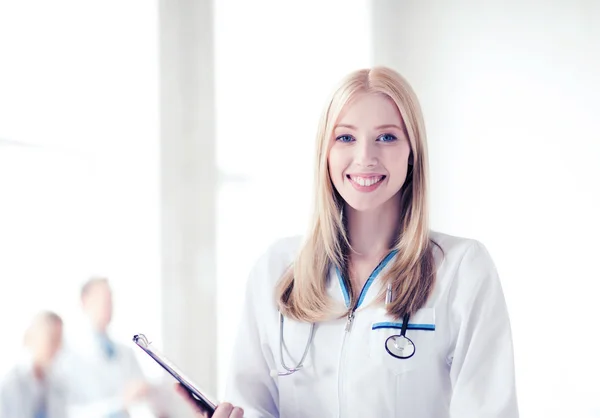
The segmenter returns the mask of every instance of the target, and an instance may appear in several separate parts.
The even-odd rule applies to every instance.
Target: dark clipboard
[[[211,418],[218,404],[205,394],[169,360],[155,348],[152,345],[144,334],[135,334],[132,341],[160,365],[165,370],[175,378],[188,392],[191,398],[196,404],[200,408],[207,413]]]

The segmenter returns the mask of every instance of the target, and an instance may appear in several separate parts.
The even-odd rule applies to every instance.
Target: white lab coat
[[[46,408],[47,418],[66,418],[65,399],[65,392],[63,386],[50,369],[43,383],[34,376],[32,362],[30,356],[24,354],[16,365],[5,374],[0,381],[0,418],[35,418],[37,405],[40,405],[44,392],[46,393]]]
[[[478,242],[433,232],[430,237],[442,247],[444,255],[436,248],[437,278],[434,290],[426,305],[410,318],[407,336],[415,343],[416,353],[409,359],[397,359],[386,353],[385,342],[390,335],[400,334],[398,327],[402,322],[387,315],[383,306],[371,303],[383,289],[377,278],[365,286],[364,295],[349,331],[345,331],[347,318],[316,324],[314,339],[303,369],[289,376],[272,377],[274,371],[283,371],[280,361],[280,343],[278,314],[273,294],[275,284],[297,253],[301,243],[300,238],[286,239],[277,243],[258,261],[249,278],[243,316],[236,343],[225,400],[245,408],[245,418],[268,417],[318,417],[503,418],[518,418],[518,412],[515,388],[513,349],[508,313],[497,272],[487,250]],[[310,325],[287,319],[284,324],[285,362],[288,367],[294,367],[302,356],[309,334]],[[344,291],[335,268],[331,268],[327,284],[329,293],[334,300],[345,304]]]
[[[126,385],[129,381],[144,379],[143,373],[131,348],[114,341],[115,355],[112,359],[108,359],[104,353],[91,326],[82,326],[69,339],[60,360],[60,367],[61,377],[66,381],[68,397],[68,412],[70,418],[104,418],[110,414],[125,412],[124,399],[124,393]]]

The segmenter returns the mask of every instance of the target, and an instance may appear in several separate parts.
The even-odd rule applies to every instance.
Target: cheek
[[[390,166],[389,170],[392,177],[403,178],[405,178],[408,172],[408,165],[406,161],[401,161],[400,163],[396,162],[396,163]]]
[[[341,176],[342,173],[345,168],[343,154],[339,152],[334,147],[329,151],[328,160],[328,165],[330,174],[334,181]]]
[[[387,169],[389,170],[391,174],[400,175],[406,174],[408,169],[408,161],[410,153],[410,149],[408,145],[396,149],[393,153],[386,154],[386,160],[385,164]]]
[[[331,152],[331,149],[330,151],[327,160],[328,166],[328,170],[331,177],[333,179],[335,178],[335,174],[337,170],[337,162],[335,152]]]
[[[397,154],[393,156],[390,155],[386,160],[384,164],[387,171],[390,177],[389,180],[389,184],[394,188],[399,188],[403,185],[406,180],[408,172],[408,155],[403,153],[401,154]]]

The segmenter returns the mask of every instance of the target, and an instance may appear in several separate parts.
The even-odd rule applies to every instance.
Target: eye
[[[397,137],[391,134],[381,134],[377,139],[378,141],[383,142],[392,142],[397,140]]]
[[[354,138],[352,136],[348,135],[341,135],[336,138],[336,141],[345,142],[350,142],[354,141]]]

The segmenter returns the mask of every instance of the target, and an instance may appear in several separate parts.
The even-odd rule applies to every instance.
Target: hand
[[[235,407],[229,403],[222,403],[217,406],[216,412],[212,416],[212,418],[243,418],[244,410],[238,407]],[[176,384],[175,387],[176,392],[180,394],[188,403],[192,407],[196,413],[196,417],[201,418],[209,418],[208,414],[200,408],[197,405],[191,398],[191,396],[187,390],[180,384]]]
[[[150,389],[149,385],[145,382],[140,380],[136,380],[128,382],[125,388],[124,395],[125,405],[128,407],[144,398],[148,393]]]

